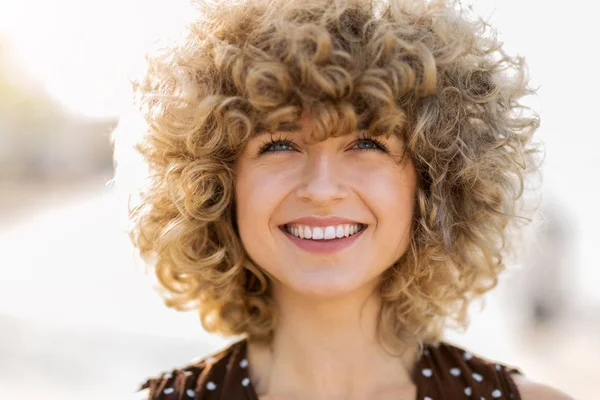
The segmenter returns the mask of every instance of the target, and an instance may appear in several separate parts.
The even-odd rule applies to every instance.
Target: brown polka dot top
[[[417,388],[417,396],[415,400],[485,400],[503,399],[521,400],[518,391],[510,375],[514,373],[521,374],[519,369],[490,361],[446,342],[440,342],[437,346],[426,345],[422,355],[416,363],[413,372],[412,379]],[[192,364],[146,380],[137,391],[138,400],[259,400],[257,395],[249,378],[246,351],[247,342],[243,340],[228,347],[217,354]]]

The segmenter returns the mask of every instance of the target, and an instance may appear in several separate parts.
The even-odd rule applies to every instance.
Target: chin
[[[317,299],[330,299],[343,297],[349,295],[358,291],[362,288],[369,286],[369,281],[364,280],[351,279],[347,276],[343,277],[347,279],[337,279],[325,276],[318,277],[306,277],[300,280],[297,279],[292,283],[284,285],[287,290],[291,290],[303,296],[310,297]]]

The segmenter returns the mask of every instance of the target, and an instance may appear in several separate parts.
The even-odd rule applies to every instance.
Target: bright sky
[[[175,31],[178,22],[190,15],[192,10],[184,0],[105,0],[101,1],[79,0],[3,0],[0,4],[0,31],[17,51],[18,62],[43,83],[49,93],[73,110],[91,116],[117,115],[127,90],[127,73],[140,60],[147,45],[157,38]]]

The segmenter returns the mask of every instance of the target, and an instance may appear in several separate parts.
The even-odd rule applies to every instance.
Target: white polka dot
[[[432,375],[432,370],[428,368],[426,368],[422,370],[422,374],[426,377],[431,377]]]
[[[174,392],[174,388],[165,388],[163,391],[163,393],[168,395],[169,394],[170,394]]]
[[[164,377],[162,378],[166,379],[170,379],[172,378],[172,374],[170,373],[168,373],[162,376]]]
[[[189,376],[193,374],[192,371],[187,371],[187,370],[183,372],[185,376]]]
[[[450,370],[450,374],[456,377],[458,377],[461,373],[460,369],[458,368],[451,368]]]
[[[481,400],[486,400],[485,397],[481,397]]]
[[[430,354],[429,350],[427,349],[426,348],[423,352],[423,353],[425,356],[429,356]]]
[[[500,390],[496,389],[492,392],[492,397],[497,398],[501,397],[502,393]]]
[[[479,382],[483,381],[483,379],[482,375],[481,375],[477,373],[473,373],[472,375],[473,379],[474,379]]]
[[[248,360],[246,359],[242,359],[244,360],[241,360],[239,364],[241,368],[246,368],[248,365]]]
[[[210,381],[206,384],[206,388],[211,391],[216,389],[216,384],[214,382]]]
[[[431,397],[425,396],[423,400],[433,400]]]
[[[472,391],[471,387],[466,387],[464,390],[464,391],[467,396],[471,396],[472,392]]]
[[[496,370],[500,371],[501,369],[501,365],[497,364],[495,364],[495,366]]]
[[[250,379],[246,377],[246,379],[245,377],[242,381],[242,385],[246,387],[247,386],[249,385],[250,381]]]
[[[187,396],[192,398],[195,397],[195,391],[191,389],[188,389],[186,392]]]
[[[464,360],[469,360],[473,357],[471,353],[467,352],[464,352],[463,357]]]

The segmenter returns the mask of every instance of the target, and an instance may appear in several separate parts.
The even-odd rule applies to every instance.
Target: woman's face
[[[402,140],[394,135],[387,139],[382,136],[376,137],[388,150],[383,150],[362,131],[312,144],[307,144],[311,128],[310,119],[306,116],[300,121],[302,130],[294,133],[279,132],[274,134],[265,133],[252,138],[237,162],[235,189],[237,204],[237,221],[242,242],[250,258],[274,278],[273,284],[306,295],[322,297],[338,296],[372,285],[377,277],[403,255],[409,244],[416,185],[416,174],[409,156],[401,165],[403,146]]]

